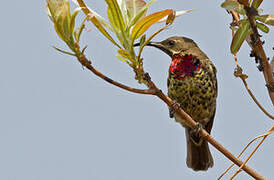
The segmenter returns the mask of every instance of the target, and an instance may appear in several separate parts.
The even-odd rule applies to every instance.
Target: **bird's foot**
[[[169,114],[170,118],[173,118],[176,110],[180,108],[180,104],[175,101],[173,101],[173,103],[169,109]]]
[[[197,122],[196,125],[197,126],[193,129],[196,136],[200,136],[200,133],[203,127],[201,123]]]
[[[200,134],[200,133],[203,128],[203,127],[201,123],[197,122],[196,125],[197,126],[193,129],[191,129],[190,134],[190,136],[192,140],[197,146],[201,145],[202,141]]]

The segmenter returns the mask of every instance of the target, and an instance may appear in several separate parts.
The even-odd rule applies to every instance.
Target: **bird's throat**
[[[185,55],[175,54],[177,55],[172,56],[172,60],[171,64],[169,68],[169,72],[174,78],[179,79],[183,79],[189,76],[193,76],[195,71],[198,71],[200,68],[200,61],[195,56],[187,54]]]

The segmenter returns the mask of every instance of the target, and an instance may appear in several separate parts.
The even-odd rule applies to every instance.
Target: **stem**
[[[261,105],[255,97],[252,92],[249,88],[245,79],[243,78],[241,78],[243,82],[246,89],[252,98],[253,100],[257,105],[264,113],[264,114],[268,116],[269,118],[274,119],[274,116],[273,116],[266,111]]]
[[[252,92],[249,88],[247,83],[246,80],[246,79],[248,76],[242,73],[242,69],[239,65],[238,62],[237,57],[235,54],[234,57],[237,69],[236,67],[236,70],[234,72],[234,76],[241,78],[242,81],[247,91],[252,98],[253,100],[256,104],[261,110],[264,114],[268,116],[269,118],[274,119],[274,116],[273,116],[265,110],[256,98]]]
[[[265,79],[266,85],[270,86],[274,86],[274,78],[272,74],[271,67],[269,63],[261,41],[260,38],[256,24],[254,12],[254,9],[253,9],[238,1],[240,3],[244,5],[245,7],[246,14],[250,23],[251,28],[253,32],[252,36],[251,34],[252,44],[252,48],[254,52],[259,59],[260,60],[260,64],[263,68],[263,74]],[[274,91],[270,89],[272,88],[267,88],[268,90],[269,96],[271,100],[273,105],[274,105]],[[234,16],[234,15],[238,13],[232,13],[233,16],[236,21],[239,22],[239,18]]]
[[[170,107],[172,107],[174,103],[172,99],[171,99],[167,96],[159,89],[157,87],[151,79],[147,73],[142,72],[144,76],[144,81],[146,81],[146,85],[148,86],[148,90],[144,90],[132,88],[117,82],[109,78],[98,71],[93,67],[91,63],[84,55],[79,55],[81,56],[77,56],[78,60],[81,64],[92,72],[97,76],[111,84],[123,89],[134,93],[155,95],[156,96],[163,101]],[[243,163],[230,152],[223,146],[214,139],[206,130],[202,129],[200,133],[201,137],[212,145],[229,159],[240,167]],[[191,128],[195,128],[196,126],[196,122],[185,112],[180,108],[178,107],[179,108],[175,108],[175,112],[183,119],[188,122],[188,123]],[[257,172],[246,165],[245,165],[241,168],[248,174],[256,179],[263,180],[267,180],[263,176],[257,173]]]
[[[269,135],[265,136],[264,137],[252,152],[249,156],[238,169],[231,177],[230,180],[231,180],[240,172],[243,167],[247,162],[253,155],[264,141],[267,137]]]
[[[266,84],[271,85],[273,85],[274,83],[274,77],[273,77],[271,68],[270,64],[269,64],[259,36],[255,20],[253,15],[253,20],[249,17],[250,22],[253,32],[253,37],[254,35],[256,40],[257,39],[253,44],[252,42],[252,48],[255,53],[262,61],[259,63],[262,63],[263,68],[263,72]],[[267,112],[260,104],[255,97],[249,88],[245,80],[241,77],[242,80],[246,89],[252,98],[253,100],[258,106],[266,115],[272,119],[274,119],[274,117]],[[232,11],[231,12],[233,18],[239,26],[239,23],[240,19],[238,14],[236,12]],[[274,92],[269,88],[268,87],[268,92],[273,105],[274,105]],[[236,61],[236,65],[238,68],[238,63],[237,58],[234,54],[235,63]],[[253,23],[253,27],[251,21],[255,21]],[[258,54],[259,52],[259,56]]]
[[[132,88],[128,86],[124,85],[109,78],[94,68],[89,60],[82,54],[78,54],[77,57],[78,61],[85,67],[88,69],[97,76],[111,84],[118,87],[131,92],[141,94],[148,94],[157,96],[157,97],[163,101],[171,108],[174,104],[173,100],[171,99],[167,96],[159,89],[157,87],[154,83],[150,78],[148,74],[143,71],[143,69],[142,64],[139,69],[140,73],[141,74],[143,79],[142,79],[145,83],[147,85],[148,89],[145,90]],[[259,174],[254,170],[245,165],[224,147],[213,138],[206,130],[202,129],[200,132],[201,137],[205,140],[209,142],[211,144],[229,159],[240,167],[241,166],[243,165],[242,169],[246,172],[251,176],[257,179],[265,180],[267,178],[265,178]],[[196,128],[196,122],[185,112],[179,107],[175,108],[174,108],[176,113],[182,118],[180,119],[184,119],[191,128]],[[88,10],[86,6],[82,0],[77,0],[80,6],[85,8],[83,10],[86,14]]]
[[[120,88],[128,91],[131,92],[139,94],[144,94],[151,95],[155,94],[155,91],[151,89],[140,89],[132,88],[130,87],[113,80],[109,78],[100,72],[95,69],[92,65],[90,61],[83,55],[79,55],[81,56],[77,56],[78,60],[81,64],[92,72],[97,76],[111,84]]]
[[[274,128],[274,126],[272,126],[268,132],[262,135],[256,137],[248,143],[245,147],[240,153],[237,157],[238,158],[240,157],[251,144],[258,139],[263,137],[264,138],[265,138],[273,132]],[[219,180],[235,165],[234,163],[223,173],[222,174],[218,179]],[[259,146],[261,143],[258,145]],[[263,139],[262,141],[264,141]]]
[[[237,158],[223,146],[214,139],[206,130],[202,129],[202,130],[200,133],[200,134],[203,139],[207,141],[217,149],[224,155],[229,159],[240,167],[244,163]],[[196,126],[196,122],[187,114],[180,108],[174,111],[180,115],[180,117],[187,121],[191,128],[195,128]],[[267,179],[256,172],[256,171],[245,165],[242,168],[244,171],[254,178],[258,180],[265,180]],[[174,102],[168,97],[161,92],[155,94],[161,99],[170,107],[172,106]]]

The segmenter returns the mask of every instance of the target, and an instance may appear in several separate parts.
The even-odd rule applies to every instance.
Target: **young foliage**
[[[58,35],[68,46],[73,52],[77,53],[79,50],[77,46],[75,46],[75,42],[79,42],[79,39],[82,32],[83,27],[80,27],[80,30],[75,29],[75,23],[76,17],[80,10],[80,8],[76,8],[71,15],[70,9],[70,5],[68,0],[47,0],[47,11],[48,15],[53,23],[55,28],[55,30]],[[71,53],[55,48],[56,49],[61,52],[63,52],[67,54],[71,54]],[[82,22],[82,26],[84,26],[83,24]]]
[[[55,49],[66,54],[73,55],[80,57],[85,49],[81,51],[79,45],[80,36],[85,26],[85,20],[89,20],[98,29],[100,33],[116,46],[118,49],[116,57],[131,66],[136,74],[136,78],[140,83],[144,83],[143,79],[142,62],[141,54],[146,44],[159,33],[171,25],[176,17],[191,11],[192,10],[184,11],[180,11],[177,13],[170,9],[160,11],[147,15],[148,7],[156,1],[152,0],[147,3],[143,0],[105,0],[107,7],[107,14],[108,20],[107,20],[87,6],[82,0],[72,0],[81,8],[77,8],[71,16],[70,11],[69,0],[47,0],[48,6],[57,33],[62,40],[66,42],[69,47],[75,54],[70,53],[57,48]],[[158,30],[146,39],[145,33],[152,25],[164,21],[165,21],[166,25]],[[80,9],[87,15],[80,27],[75,29],[75,19]],[[140,41],[141,45],[138,54],[137,56],[134,47],[135,41],[141,37]],[[116,37],[114,39],[113,33]]]
[[[230,11],[234,11],[240,14],[244,15],[245,13],[244,6],[238,2],[237,1],[229,0],[221,4],[221,7],[226,9]]]
[[[227,0],[221,4],[221,6],[229,11],[234,11],[239,14],[243,16],[242,20],[240,20],[239,27],[238,29],[235,29],[235,27],[231,27],[231,28],[236,30],[236,32],[233,38],[230,49],[232,54],[237,54],[240,48],[244,41],[247,37],[252,32],[251,27],[248,21],[248,18],[246,14],[245,6],[249,8],[253,8],[257,11],[258,15],[255,16],[257,28],[261,30],[262,32],[267,33],[269,32],[269,29],[267,25],[274,25],[274,15],[272,14],[263,15],[259,15],[260,10],[258,9],[262,2],[262,0],[253,0],[251,4],[251,6],[249,1],[245,0],[237,1],[231,0]]]
[[[101,33],[115,45],[120,49],[118,51],[119,55],[119,59],[129,64],[133,67],[138,66],[139,61],[134,50],[133,46],[135,41],[145,33],[153,24],[157,23],[162,20],[170,14],[174,12],[170,9],[160,11],[146,16],[147,11],[149,6],[155,2],[155,0],[152,0],[147,3],[143,0],[105,0],[107,7],[107,12],[108,22],[101,16],[97,13],[89,8],[84,4],[82,0],[77,0],[77,2],[74,0],[82,9],[85,14],[89,17],[89,19]],[[112,31],[115,35],[118,40],[118,42],[109,34],[108,30]],[[190,11],[182,11],[177,14],[177,16],[184,14]]]
[[[232,54],[236,54],[240,48],[246,38],[246,37],[248,34],[248,32],[250,25],[248,21],[249,20],[245,20],[243,21],[242,22],[240,28],[239,28],[233,37],[232,42],[230,48]]]
[[[149,27],[156,23],[164,17],[167,16],[173,12],[174,11],[170,9],[166,9],[168,10],[165,10],[158,12],[152,14],[143,18],[139,21],[136,24],[133,28],[131,32],[131,36],[132,40],[134,40],[138,38],[146,32]]]

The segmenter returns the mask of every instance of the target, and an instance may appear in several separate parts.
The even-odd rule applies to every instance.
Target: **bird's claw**
[[[173,118],[176,110],[180,108],[180,104],[175,101],[174,101],[170,108],[169,109],[169,114],[170,118]]]
[[[194,128],[194,132],[196,136],[200,136],[200,133],[203,127],[201,123],[197,122],[196,125],[195,130]]]
[[[200,145],[202,141],[200,137],[200,133],[203,128],[202,124],[198,122],[196,123],[196,127],[192,129],[191,128],[190,134],[191,138],[195,144]]]

